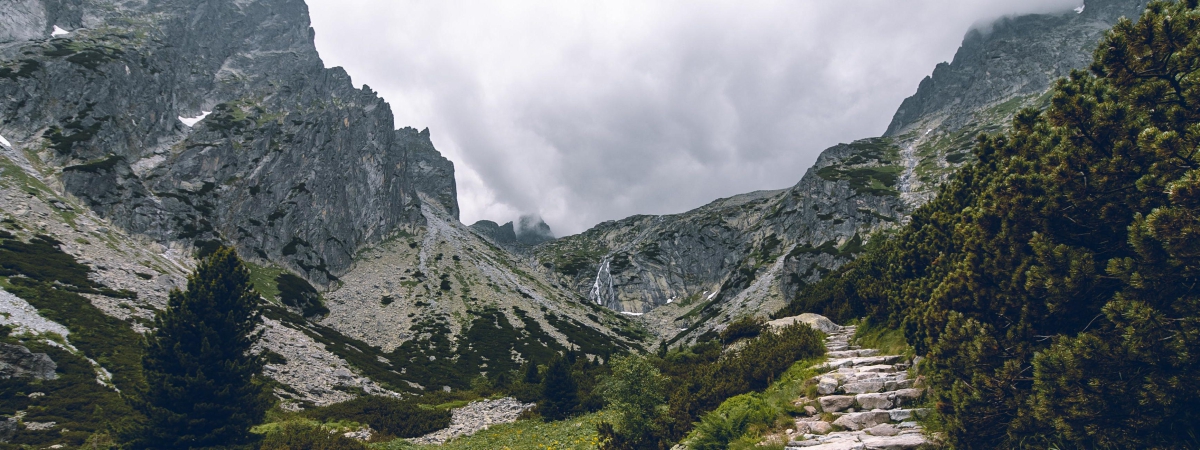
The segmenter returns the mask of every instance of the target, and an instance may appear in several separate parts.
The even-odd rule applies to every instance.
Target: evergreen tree
[[[525,369],[522,381],[528,384],[537,384],[541,382],[541,380],[537,364],[532,361],[528,361],[525,365]]]
[[[269,395],[257,377],[262,367],[261,359],[249,353],[252,344],[261,336],[256,330],[261,321],[258,309],[259,296],[251,287],[249,273],[231,248],[221,248],[203,261],[189,278],[186,293],[174,289],[169,296],[168,308],[155,317],[155,331],[148,339],[143,365],[148,388],[136,405],[149,419],[132,447],[142,449],[229,448],[250,444],[254,440],[248,429],[262,420],[271,403]]]
[[[539,404],[539,411],[543,418],[550,421],[567,419],[580,408],[578,383],[572,377],[570,365],[564,356],[556,356],[549,364],[542,380],[542,398]]]

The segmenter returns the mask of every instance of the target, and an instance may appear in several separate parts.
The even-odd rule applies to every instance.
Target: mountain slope
[[[1016,110],[1046,103],[1044,94],[1054,79],[1089,63],[1090,53],[1103,34],[1120,16],[1135,16],[1145,4],[1137,0],[1093,0],[1081,11],[1001,19],[986,32],[970,31],[952,63],[941,65],[901,107],[885,136],[826,149],[797,185],[782,191],[753,193],[727,199],[681,214],[665,216],[637,216],[604,224],[536,248],[538,261],[561,280],[599,304],[638,314],[662,338],[691,340],[742,315],[770,315],[802,287],[852,259],[872,233],[906,221],[914,208],[926,202],[955,169],[970,159],[969,149],[978,133],[1003,130]]]
[[[65,8],[55,2],[27,2],[29,10],[0,35],[11,39],[0,46],[7,74],[0,81],[0,96],[6,99],[0,131],[34,169],[59,181],[62,189],[126,230],[159,240],[192,243],[204,251],[219,241],[235,243],[245,254],[280,262],[320,284],[328,284],[347,268],[357,248],[422,224],[417,193],[424,192],[452,215],[457,214],[452,165],[434,150],[426,132],[395,128],[388,105],[368,88],[355,89],[343,69],[325,69],[313,47],[306,6],[299,0],[195,3],[181,1],[152,2],[141,6],[122,2],[91,1]],[[49,36],[54,26],[70,33]],[[193,124],[182,119],[204,117]]]
[[[21,0],[0,19],[0,213],[6,246],[36,247],[89,283],[69,312],[26,296],[78,294],[53,282],[16,293],[11,299],[32,302],[32,316],[59,317],[73,336],[99,332],[79,315],[98,314],[104,327],[145,333],[148,318],[165,305],[166,290],[180,286],[194,261],[220,244],[237,246],[266,302],[265,337],[258,345],[285,409],[326,404],[365,394],[392,395],[426,389],[464,388],[483,373],[494,375],[571,348],[600,357],[645,346],[648,335],[627,318],[589,303],[528,267],[524,258],[511,254],[459,223],[452,164],[432,147],[428,130],[395,127],[389,106],[367,87],[356,89],[342,68],[325,69],[314,48],[305,4],[300,0],[131,2],[92,0],[76,3]],[[28,283],[37,272],[30,268],[0,272],[0,287]],[[3,404],[0,414],[14,415],[22,405]],[[105,364],[104,358],[81,346],[80,354]],[[30,345],[51,345],[53,336],[37,336]],[[124,373],[138,369],[129,364],[112,370]],[[28,392],[23,378],[12,389]],[[135,355],[141,350],[131,344],[124,354]]]

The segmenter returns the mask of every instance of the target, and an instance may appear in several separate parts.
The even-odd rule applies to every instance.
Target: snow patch
[[[634,316],[641,316],[645,314],[643,313],[639,313],[623,311],[619,313],[623,315]]]
[[[668,299],[666,303],[669,304],[673,303],[675,299],[673,298],[669,298],[671,299]]]
[[[4,145],[3,146],[11,149],[12,147],[11,143],[1,135],[0,136],[0,145]]]
[[[56,25],[53,25],[53,30],[51,34],[52,37],[55,37],[69,34],[69,32],[63,29]]]
[[[189,127],[193,127],[197,123],[202,120],[212,112],[210,111],[204,111],[199,115],[194,117],[186,118],[178,115],[178,119],[185,125]]]
[[[719,292],[720,291],[715,291],[707,297],[707,300],[712,300]]]
[[[1078,7],[1073,9],[1078,14],[1080,14],[1084,12],[1086,5],[1081,5]]]

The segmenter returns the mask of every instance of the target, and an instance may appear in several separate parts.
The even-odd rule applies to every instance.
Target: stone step
[[[840,387],[841,391],[850,394],[859,394],[892,391],[912,388],[914,384],[914,380],[910,379],[903,379],[899,380],[893,379],[879,379],[875,380],[870,380],[856,381],[844,384]]]
[[[901,355],[885,355],[881,356],[856,357],[846,358],[839,358],[831,359],[817,368],[819,370],[829,370],[848,367],[889,364],[894,364],[905,358]]]
[[[826,436],[806,440],[789,442],[784,449],[791,450],[902,450],[919,448],[931,444],[928,440],[919,433],[908,432],[891,436],[877,436],[862,432],[854,432],[850,433],[832,433]]]
[[[863,349],[859,350],[829,351],[826,356],[832,359],[846,358],[863,357],[875,356],[879,354],[879,350],[875,349]]]
[[[925,391],[921,389],[902,389],[902,390],[874,393],[868,393],[852,395],[828,395],[819,397],[817,401],[823,412],[841,412],[853,408],[864,411],[879,410],[886,410],[901,406],[909,406],[918,403]]]

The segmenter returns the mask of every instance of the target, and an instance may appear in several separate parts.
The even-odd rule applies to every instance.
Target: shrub
[[[290,421],[279,424],[267,432],[261,444],[260,450],[367,450],[367,446],[356,440],[341,435],[320,425],[301,421]]]
[[[415,400],[402,400],[389,397],[365,396],[348,401],[306,411],[305,415],[320,421],[347,420],[368,425],[377,433],[375,439],[380,440],[392,438],[409,438],[421,436],[449,426],[451,417],[451,411],[418,405]]]
[[[721,343],[730,344],[739,340],[756,337],[761,334],[765,326],[764,321],[760,318],[752,316],[746,316],[730,323],[725,330],[721,331],[720,336]]]
[[[284,272],[279,274],[275,280],[278,287],[280,300],[286,306],[300,310],[304,317],[326,316],[329,312],[322,302],[319,293],[312,285],[302,278],[293,274]]]
[[[611,364],[612,374],[604,379],[600,389],[605,399],[617,417],[615,429],[607,424],[603,424],[598,430],[602,437],[608,437],[611,442],[608,448],[620,448],[635,447],[650,443],[656,427],[665,409],[665,400],[667,379],[647,358],[638,356],[615,357]]]
[[[776,410],[758,395],[743,394],[729,399],[716,410],[704,415],[697,426],[695,436],[688,444],[688,448],[695,450],[720,450],[728,448],[730,443],[746,434],[752,426],[773,423],[776,416]]]

